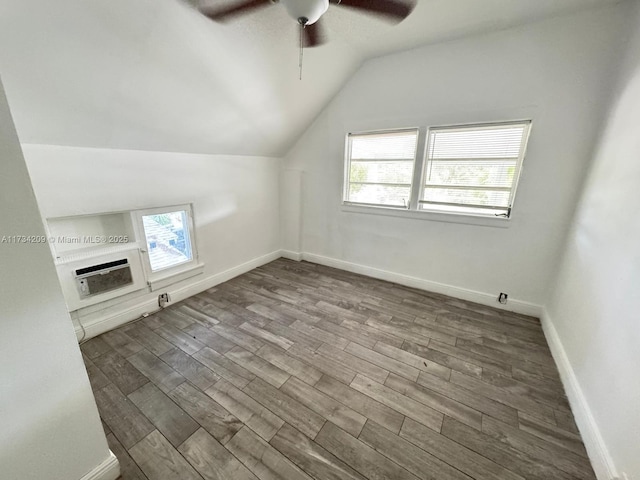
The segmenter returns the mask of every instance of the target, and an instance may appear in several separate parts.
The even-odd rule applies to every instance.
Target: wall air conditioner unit
[[[123,258],[118,260],[89,266],[77,269],[74,272],[79,293],[80,298],[85,298],[90,296],[107,292],[133,284],[131,268],[127,258]]]
[[[69,312],[100,304],[100,308],[106,308],[110,306],[110,301],[128,294],[148,288],[143,272],[138,247],[133,245],[127,245],[124,249],[117,247],[117,251],[110,252],[104,248],[97,251],[91,251],[86,254],[78,254],[57,263],[56,267]]]

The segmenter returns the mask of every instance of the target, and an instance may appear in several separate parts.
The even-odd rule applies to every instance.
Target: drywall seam
[[[576,422],[596,476],[598,480],[615,480],[619,478],[617,470],[586,399],[557,331],[545,307],[542,309],[541,322],[544,333],[557,367]]]

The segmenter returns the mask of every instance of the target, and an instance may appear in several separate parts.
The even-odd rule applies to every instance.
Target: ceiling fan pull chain
[[[300,29],[300,41],[299,62],[299,79],[302,80],[303,55],[303,46],[304,48],[303,40],[305,24],[303,22],[299,21]]]

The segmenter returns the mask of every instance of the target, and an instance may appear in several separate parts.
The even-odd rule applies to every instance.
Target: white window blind
[[[142,222],[147,248],[151,271],[154,272],[176,266],[193,260],[189,228],[189,220],[187,211],[173,211],[146,215],[142,215]]]
[[[149,284],[160,278],[166,277],[184,271],[197,265],[198,259],[194,236],[193,211],[191,204],[169,207],[161,207],[134,211],[138,233],[138,237],[145,247],[140,249],[143,254],[143,263]]]
[[[530,127],[530,121],[513,123],[473,125],[475,126],[433,128],[429,129],[424,179],[419,204],[419,209],[464,213],[504,216],[509,216],[524,155]]]
[[[345,185],[345,202],[350,203],[377,206],[408,208],[411,192],[412,179],[417,147],[418,129],[407,129],[391,131],[348,135],[347,178]]]

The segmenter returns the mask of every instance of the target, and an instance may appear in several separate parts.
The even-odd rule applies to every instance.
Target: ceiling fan
[[[414,9],[417,0],[245,0],[233,5],[227,5],[223,7],[207,7],[199,9],[204,15],[216,21],[225,21],[237,15],[243,14],[277,3],[282,3],[288,14],[301,26],[301,47],[316,47],[326,42],[326,37],[318,21],[329,8],[330,3],[337,6],[349,8],[388,20],[398,22],[404,20]]]

